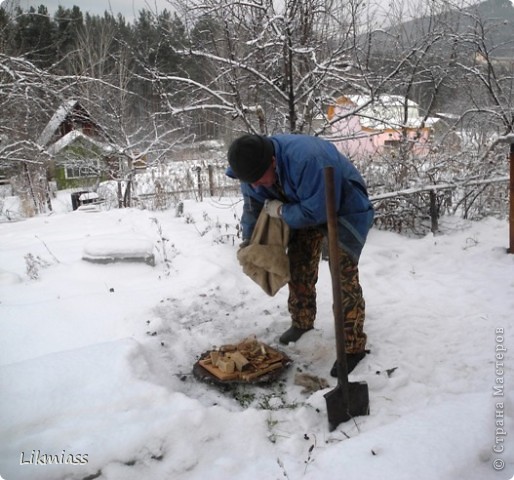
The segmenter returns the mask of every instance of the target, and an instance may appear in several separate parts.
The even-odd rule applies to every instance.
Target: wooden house
[[[109,178],[120,166],[121,157],[117,153],[117,149],[109,136],[101,126],[95,121],[87,110],[82,106],[78,100],[69,100],[61,105],[53,115],[39,136],[37,142],[51,157],[49,168],[49,177],[57,182],[57,189],[74,188],[86,188],[96,184],[100,179]]]

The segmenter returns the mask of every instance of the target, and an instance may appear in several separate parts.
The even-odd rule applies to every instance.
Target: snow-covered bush
[[[363,158],[355,161],[367,182],[376,212],[375,225],[379,228],[410,234],[423,235],[430,231],[435,232],[438,228],[438,219],[444,215],[457,215],[463,218],[476,220],[489,216],[504,218],[508,215],[508,159],[504,145],[498,147],[485,157],[476,151],[448,152],[440,151],[418,158],[411,156],[399,157],[393,152],[383,156]]]

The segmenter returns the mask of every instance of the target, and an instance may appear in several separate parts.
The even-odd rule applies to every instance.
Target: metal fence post
[[[509,246],[508,253],[514,254],[514,143],[510,143],[510,202],[509,225],[509,233],[510,241]]]
[[[214,195],[215,188],[214,184],[213,171],[213,165],[209,164],[208,167],[209,188],[209,192],[211,197],[215,196]]]
[[[199,165],[197,168],[196,166],[197,177],[198,187],[198,191],[200,202],[204,201],[203,200],[203,189],[201,173],[201,168]]]

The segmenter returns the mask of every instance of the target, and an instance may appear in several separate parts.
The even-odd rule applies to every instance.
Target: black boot
[[[295,342],[300,339],[301,336],[313,328],[303,329],[293,326],[291,326],[288,330],[281,335],[279,339],[280,343],[281,343],[285,345],[289,344],[291,342]]]
[[[347,361],[347,368],[349,374],[365,356],[368,351],[363,351],[356,353],[351,353],[346,355]],[[330,372],[331,376],[336,378],[338,377],[337,366],[337,360],[336,360]]]

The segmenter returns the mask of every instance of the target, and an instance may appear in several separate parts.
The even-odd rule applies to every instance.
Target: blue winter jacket
[[[320,138],[306,135],[285,134],[267,137],[273,142],[276,162],[276,173],[285,197],[274,188],[257,187],[253,188],[250,184],[240,183],[244,199],[243,212],[241,222],[243,239],[249,239],[261,210],[266,199],[278,199],[284,202],[282,209],[282,218],[293,230],[316,226],[326,230],[327,219],[324,182],[324,167],[333,166],[338,222],[338,235],[341,245],[354,260],[358,261],[374,216],[373,207],[368,197],[365,182],[355,166],[329,142]],[[226,173],[229,177],[236,178],[229,166]]]

